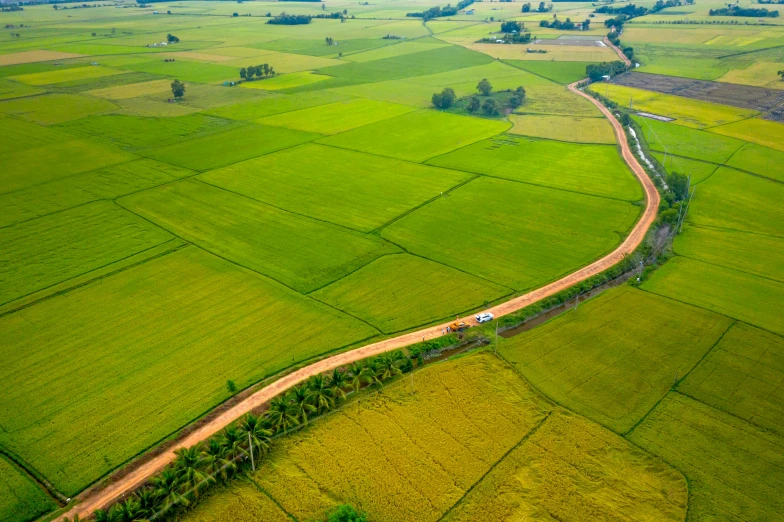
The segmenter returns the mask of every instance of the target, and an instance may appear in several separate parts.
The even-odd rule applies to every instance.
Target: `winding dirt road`
[[[167,451],[139,465],[122,477],[99,490],[87,491],[79,503],[63,516],[73,517],[78,514],[83,518],[95,510],[106,506],[119,497],[143,484],[148,478],[174,460],[176,449],[189,447],[207,439],[243,415],[266,403],[276,396],[314,375],[363,359],[429,339],[441,336],[448,323],[444,323],[335,355],[317,362],[284,376],[253,394],[188,435]],[[587,99],[599,108],[612,124],[623,158],[640,182],[647,198],[645,210],[629,235],[615,250],[598,260],[557,281],[486,310],[497,317],[514,312],[596,275],[618,263],[641,243],[655,218],[659,202],[659,195],[654,185],[631,152],[623,128],[610,111],[600,103],[578,89],[576,82],[567,87],[574,93]],[[615,48],[619,55],[623,56],[619,49]],[[472,318],[465,321],[474,322]]]

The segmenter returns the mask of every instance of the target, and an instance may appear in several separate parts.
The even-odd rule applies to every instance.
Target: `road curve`
[[[268,402],[273,398],[314,375],[363,359],[429,339],[440,337],[449,322],[381,341],[332,356],[290,373],[256,392],[189,434],[168,450],[143,463],[103,489],[90,492],[63,517],[78,515],[83,518],[96,510],[106,506],[119,497],[143,484],[150,476],[159,471],[175,459],[174,451],[180,448],[190,447],[209,438],[243,415]],[[606,107],[578,89],[575,82],[567,87],[573,92],[595,104],[612,124],[623,158],[643,187],[646,198],[645,210],[631,232],[617,248],[600,259],[554,282],[486,310],[497,317],[512,313],[557,293],[600,273],[616,264],[633,251],[643,240],[651,225],[655,220],[660,198],[656,188],[630,150],[623,127]],[[474,323],[473,319],[466,319],[466,322]]]

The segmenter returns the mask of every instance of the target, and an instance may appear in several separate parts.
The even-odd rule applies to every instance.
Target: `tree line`
[[[586,74],[591,82],[597,81],[601,81],[604,76],[609,76],[611,77],[622,73],[627,70],[625,62],[619,61],[608,62],[604,62],[596,64],[590,64],[586,66]]]
[[[568,18],[564,21],[560,21],[559,19],[555,18],[551,23],[546,20],[541,20],[539,25],[541,27],[558,29],[563,30],[573,30],[577,28],[577,25]],[[580,28],[583,30],[588,30],[590,26],[590,19],[585,19],[581,24]]]
[[[439,6],[434,7],[421,12],[414,12],[405,14],[408,17],[417,17],[421,18],[425,21],[435,18],[456,15],[461,10],[473,4],[475,0],[462,0],[455,6],[451,6],[451,4],[447,4],[447,6],[443,8]]]
[[[308,15],[300,15],[288,14],[284,12],[279,15],[270,19],[265,23],[276,25],[299,25],[310,24],[312,17]]]
[[[541,1],[535,11],[540,13],[547,12],[551,11],[553,7],[552,4],[545,6],[545,2]],[[531,3],[525,3],[522,7],[522,12],[530,12],[532,8]]]
[[[367,386],[381,386],[386,382],[415,368],[424,364],[424,354],[433,349],[455,343],[456,336],[448,335],[428,343],[412,347],[407,355],[398,350],[332,370],[327,374],[316,375],[271,400],[266,411],[261,415],[248,414],[209,439],[192,447],[177,449],[174,461],[125,499],[104,510],[98,510],[93,515],[97,522],[143,522],[153,517],[157,520],[168,520],[192,507],[208,489],[218,484],[227,484],[234,476],[256,468],[268,454],[275,438],[289,434],[300,429],[316,418],[327,413],[343,403],[349,394],[354,393]],[[328,518],[328,520],[366,520],[352,508],[341,507],[338,511],[344,515],[353,512],[357,518]],[[73,519],[65,522],[79,522],[78,516]],[[231,389],[233,384],[230,380],[226,385]]]
[[[478,93],[487,99],[483,101],[476,95],[471,96],[468,100],[465,109],[472,114],[481,112],[489,116],[495,116],[499,114],[501,109],[507,106],[513,109],[519,107],[524,103],[526,94],[525,88],[521,86],[514,90],[501,91],[507,93],[511,93],[506,100],[503,106],[499,104],[499,101],[491,97],[493,87],[489,80],[483,78],[476,86]],[[442,92],[433,94],[431,101],[434,107],[441,109],[447,109],[453,106],[456,100],[456,94],[452,88],[446,87]]]
[[[712,9],[708,12],[710,16],[733,16],[746,17],[769,18],[774,18],[779,16],[778,10],[769,10],[765,8],[743,8],[736,5],[730,5],[726,8],[716,9]]]
[[[253,79],[253,77],[272,76],[276,74],[273,67],[265,63],[257,66],[249,66],[246,68],[241,68],[239,72],[240,77],[244,80],[248,80],[249,81]]]

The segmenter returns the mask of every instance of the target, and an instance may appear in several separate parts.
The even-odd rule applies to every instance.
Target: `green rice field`
[[[91,488],[121,476],[200,421],[260,386],[319,359],[386,339],[476,314],[577,271],[620,245],[645,209],[644,191],[624,159],[612,126],[595,105],[566,86],[587,77],[586,65],[618,58],[602,41],[614,16],[587,2],[557,2],[523,12],[521,2],[473,2],[443,16],[414,16],[437,6],[432,0],[296,2],[213,2],[186,0],[165,4],[4,4],[0,16],[0,435],[0,522],[44,522],[93,494]],[[322,521],[339,504],[352,504],[373,522],[522,520],[677,521],[783,519],[784,215],[782,209],[784,24],[779,17],[712,16],[709,10],[728,7],[717,0],[702,0],[627,19],[619,36],[637,71],[713,81],[739,95],[719,99],[711,88],[657,92],[599,81],[584,89],[606,98],[620,122],[632,117],[661,196],[660,213],[639,249],[626,256],[629,280],[585,298],[547,301],[547,316],[532,318],[533,309],[459,333],[469,345],[412,358],[413,372],[360,391],[299,432],[278,438],[254,471],[211,488],[171,516],[146,514],[144,519],[188,521]],[[503,22],[515,20],[533,37],[527,43],[499,45]],[[502,107],[468,107],[485,79]],[[690,198],[676,202],[677,181],[672,172],[690,176]],[[591,22],[586,30],[539,26],[566,19]],[[445,88],[456,94],[452,107],[435,105]],[[271,24],[284,12],[308,23]],[[668,123],[636,115],[641,110],[675,119]],[[242,78],[240,70],[266,65],[253,79]],[[518,86],[526,91],[519,104],[508,103]]]

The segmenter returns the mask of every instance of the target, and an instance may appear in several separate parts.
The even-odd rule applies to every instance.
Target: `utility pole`
[[[252,469],[255,473],[255,464],[253,450],[253,446],[252,441],[251,434],[252,433],[248,432],[249,444],[252,467]]]
[[[410,373],[411,373],[410,379],[411,389],[411,394],[413,397],[414,393],[414,370],[412,369]]]
[[[494,354],[497,355],[498,337],[498,322],[496,322],[495,342],[494,349]]]

